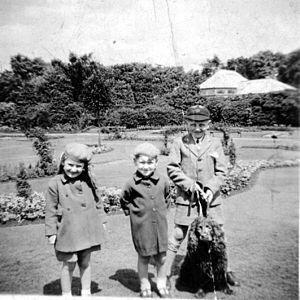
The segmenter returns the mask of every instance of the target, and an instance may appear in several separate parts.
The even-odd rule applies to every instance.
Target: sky
[[[70,52],[80,55],[92,53],[94,59],[106,66],[111,65],[136,62],[167,66],[183,66],[186,70],[201,69],[201,64],[216,54],[224,63],[228,59],[241,56],[249,57],[260,51],[269,50],[286,54],[300,48],[300,0],[79,0],[0,0],[0,72],[10,68],[10,58],[15,55],[22,54],[32,59],[38,57],[49,63],[54,58],[67,62]]]

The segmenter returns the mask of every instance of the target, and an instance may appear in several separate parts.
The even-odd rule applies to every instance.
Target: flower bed
[[[299,165],[299,160],[287,160],[283,161],[275,160],[256,160],[251,162],[240,161],[236,164],[234,168],[230,170],[225,180],[225,184],[221,188],[221,192],[223,196],[230,196],[231,192],[241,190],[248,186],[253,174],[257,173],[258,170],[268,168],[286,167],[290,167]]]
[[[13,193],[6,195],[0,195],[0,220],[1,224],[14,221],[14,223],[21,224],[25,221],[35,221],[43,219],[45,215],[45,198],[43,194],[35,192],[27,199],[17,196]],[[228,196],[233,192],[242,190],[248,186],[254,174],[256,174],[258,170],[266,168],[286,167],[299,166],[299,160],[287,160],[283,161],[271,160],[256,160],[251,162],[239,161],[234,168],[231,169],[221,189],[221,192],[224,197]],[[120,212],[120,201],[121,189],[114,187],[100,187],[100,193],[104,203],[104,210],[108,215]],[[176,187],[171,182],[171,204],[173,203],[176,195]]]

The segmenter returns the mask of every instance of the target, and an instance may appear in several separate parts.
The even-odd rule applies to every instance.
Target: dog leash
[[[195,202],[196,206],[197,204],[198,216],[200,216],[200,207],[202,208],[202,212],[204,217],[206,217],[208,216],[209,206],[206,196],[206,194],[203,189],[199,186],[200,191],[200,200],[197,194],[196,196],[194,195],[198,193],[197,192],[193,185],[192,189],[191,198],[189,203],[188,216],[190,216],[192,207]],[[196,198],[196,202],[195,200]]]

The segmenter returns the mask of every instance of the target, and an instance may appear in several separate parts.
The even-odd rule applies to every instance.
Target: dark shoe
[[[234,273],[231,271],[229,272],[227,272],[227,280],[228,284],[229,284],[233,286],[240,286],[240,284],[235,277]]]

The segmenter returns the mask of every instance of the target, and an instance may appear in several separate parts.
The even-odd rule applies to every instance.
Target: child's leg
[[[146,290],[151,290],[151,286],[148,277],[148,266],[150,258],[150,256],[143,256],[139,255],[138,258],[138,264],[137,269],[138,267],[138,273],[140,281],[140,285],[141,291]]]
[[[63,262],[61,273],[61,282],[62,294],[65,295],[71,295],[71,286],[73,273],[76,265],[76,262]]]
[[[164,265],[166,261],[166,252],[162,252],[164,253],[159,253],[159,254],[155,256],[156,260],[157,276],[157,286],[158,290],[165,289],[166,287],[166,275],[164,269]]]
[[[176,224],[171,235],[169,239],[166,261],[163,266],[164,271],[165,275],[169,277],[171,276],[172,266],[176,256],[177,252],[186,236],[188,231],[188,226],[180,225]]]
[[[78,253],[78,264],[80,273],[81,285],[81,295],[83,296],[92,294],[91,293],[90,289],[91,285],[91,271],[90,260],[91,254],[90,249],[88,249]]]

